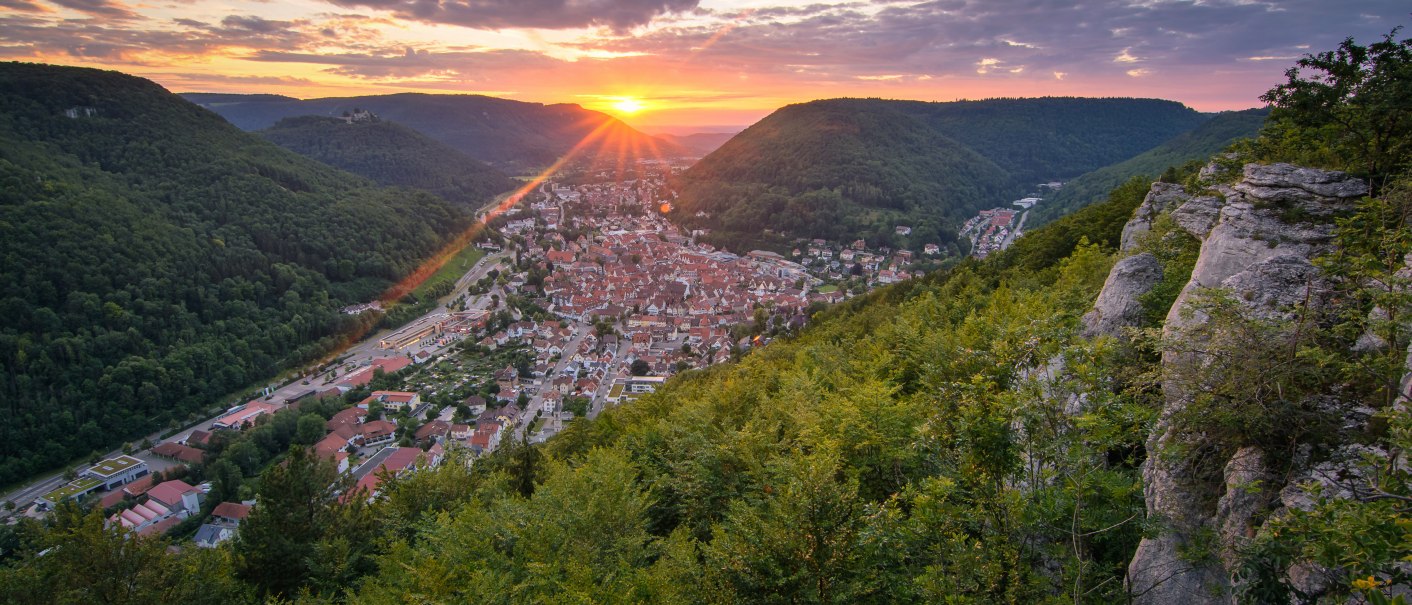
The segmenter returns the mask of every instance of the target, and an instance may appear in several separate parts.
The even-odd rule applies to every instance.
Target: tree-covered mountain
[[[431,192],[459,205],[477,209],[497,195],[513,188],[515,183],[499,171],[421,133],[399,124],[371,116],[355,121],[315,116],[284,118],[259,134],[282,147],[332,166],[366,177],[382,185],[407,187]]]
[[[583,160],[615,165],[619,160],[681,155],[686,152],[673,144],[644,134],[610,116],[572,104],[544,105],[478,95],[439,95],[414,93],[301,100],[273,95],[242,95],[187,92],[184,97],[223,116],[232,123],[245,130],[267,129],[283,118],[309,115],[336,117],[362,109],[408,127],[490,165],[513,175],[546,167],[578,146]]]
[[[1202,123],[1207,117],[1176,102],[1145,99],[1040,98],[936,103],[871,99],[836,99],[786,106],[736,136],[682,175],[678,219],[688,227],[714,229],[713,240],[742,247],[771,242],[766,230],[791,237],[866,238],[876,244],[938,243],[958,251],[954,227],[977,210],[1006,204],[1037,181],[1069,178],[1136,155]],[[892,234],[896,225],[912,226],[911,239],[896,239]]]
[[[363,325],[338,310],[343,305],[370,300],[470,225],[469,215],[431,194],[376,187],[374,183],[280,148],[145,80],[114,72],[30,64],[0,63],[0,184],[0,392],[7,420],[0,424],[0,484],[14,481],[190,418],[221,403],[226,396],[288,367],[313,360]]]
[[[1060,190],[1046,196],[1043,202],[1034,208],[1028,220],[1030,224],[1036,226],[1071,213],[1083,206],[1103,199],[1111,189],[1137,175],[1155,179],[1165,171],[1192,161],[1203,161],[1238,140],[1256,136],[1269,113],[1268,109],[1258,108],[1240,111],[1221,112],[1192,130],[1181,134],[1145,152],[1122,161],[1085,174],[1066,183]]]

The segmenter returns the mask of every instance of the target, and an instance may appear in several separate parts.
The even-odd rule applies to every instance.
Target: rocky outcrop
[[[1244,303],[1247,316],[1269,319],[1289,316],[1292,309],[1318,310],[1325,300],[1328,293],[1328,287],[1321,277],[1321,273],[1306,257],[1294,255],[1280,255],[1254,263],[1245,270],[1228,277],[1220,283],[1220,287],[1232,293]]]
[[[1089,338],[1100,336],[1119,336],[1124,328],[1138,326],[1143,322],[1145,311],[1140,299],[1162,280],[1162,267],[1157,258],[1149,253],[1142,253],[1119,260],[1111,270],[1092,310],[1082,318],[1083,324],[1082,335]]]
[[[1279,478],[1270,471],[1265,454],[1259,447],[1248,446],[1239,449],[1232,457],[1224,470],[1224,493],[1217,502],[1216,517],[1220,522],[1218,529],[1221,548],[1218,556],[1226,569],[1232,569],[1239,564],[1238,551],[1256,536],[1260,521],[1278,494],[1271,486]]]
[[[1272,164],[1246,164],[1242,180],[1231,187],[1251,198],[1282,204],[1296,203],[1307,206],[1310,211],[1326,216],[1335,210],[1348,207],[1347,203],[1369,193],[1367,184],[1360,180],[1351,178],[1341,172],[1304,168],[1282,163]]]
[[[1214,196],[1202,196],[1194,198],[1174,209],[1171,215],[1176,224],[1198,239],[1206,238],[1219,219],[1221,207],[1224,203],[1222,199]]]
[[[1150,231],[1153,223],[1160,214],[1170,208],[1184,203],[1191,198],[1181,185],[1156,182],[1151,187],[1142,204],[1134,211],[1134,215],[1125,225],[1121,235],[1120,251],[1128,252],[1134,249],[1140,236]]]
[[[1170,208],[1175,222],[1203,242],[1191,278],[1168,313],[1164,327],[1166,337],[1191,337],[1208,319],[1196,310],[1195,301],[1206,290],[1219,287],[1230,291],[1244,313],[1253,318],[1285,317],[1299,309],[1317,309],[1329,294],[1311,260],[1329,250],[1333,235],[1330,216],[1350,208],[1355,199],[1367,193],[1366,185],[1341,173],[1301,168],[1285,164],[1247,164],[1237,183],[1215,186],[1216,195],[1193,197],[1173,185],[1156,184],[1130,225],[1124,229],[1123,246],[1148,229],[1160,212],[1150,208]],[[1166,454],[1174,437],[1172,418],[1192,400],[1184,385],[1171,381],[1163,385],[1164,407],[1147,445],[1148,455],[1143,471],[1148,520],[1164,530],[1141,542],[1129,567],[1129,587],[1137,603],[1231,603],[1236,552],[1274,509],[1284,505],[1284,490],[1270,470],[1271,461],[1256,447],[1238,449],[1225,466],[1222,481],[1216,484],[1195,474],[1190,461]],[[1204,364],[1212,362],[1198,353],[1165,353],[1163,364]],[[1204,178],[1222,178],[1222,170],[1214,164],[1201,172]],[[1203,550],[1207,536],[1215,536],[1216,543]]]
[[[1162,263],[1150,253],[1133,254],[1143,236],[1151,231],[1154,221],[1164,213],[1189,202],[1191,198],[1181,185],[1156,181],[1123,229],[1120,244],[1120,253],[1131,255],[1119,260],[1111,270],[1093,308],[1082,319],[1081,335],[1088,338],[1103,336],[1120,336],[1125,328],[1140,326],[1146,313],[1140,299],[1162,280]]]

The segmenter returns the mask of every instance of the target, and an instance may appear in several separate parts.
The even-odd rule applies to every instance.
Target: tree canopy
[[[763,246],[781,249],[791,237],[822,238],[845,241],[861,238],[876,246],[919,247],[921,243],[935,243],[954,255],[964,251],[955,230],[979,209],[1003,206],[1032,191],[1038,182],[1072,177],[1136,155],[1202,123],[1207,117],[1175,102],[1143,99],[1041,98],[942,103],[869,99],[834,99],[786,106],[742,132],[682,174],[676,221],[689,227],[710,229],[709,240],[739,249]],[[899,236],[894,230],[897,225],[911,226],[911,235]],[[1107,183],[1100,193],[1121,181]]]
[[[232,394],[289,368],[314,360],[371,320],[339,313],[341,306],[370,301],[471,224],[469,216],[427,193],[381,188],[366,180],[285,151],[146,81],[114,72],[10,63],[0,65],[0,285],[0,391],[7,421],[0,424],[0,484],[8,483],[209,413]]]
[[[335,118],[305,116],[284,119],[259,134],[280,146],[305,156],[368,178],[382,185],[406,187],[434,193],[453,203],[474,209],[484,205],[496,195],[511,190],[516,185],[508,177],[491,167],[407,127],[385,120],[350,122]]]
[[[1395,29],[1380,40],[1365,46],[1348,37],[1334,50],[1305,55],[1285,73],[1287,81],[1264,94],[1260,99],[1274,106],[1271,118],[1273,126],[1267,137],[1271,143],[1280,147],[1280,153],[1307,163],[1331,165],[1356,172],[1371,179],[1375,190],[1410,167],[1412,156],[1412,39],[1396,40],[1399,30]]]

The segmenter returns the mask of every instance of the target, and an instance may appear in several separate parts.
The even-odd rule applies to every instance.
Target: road
[[[385,447],[378,451],[357,467],[351,471],[354,482],[360,481],[364,477],[370,473],[395,452],[397,448],[394,446]]]
[[[1012,244],[1017,235],[1022,234],[1023,227],[1030,210],[1026,210],[1021,214],[1020,218],[1010,233],[1002,243],[1000,249],[1006,249]]]
[[[591,401],[587,415],[589,419],[594,419],[605,409],[607,404],[606,397],[617,377],[618,372],[622,366],[622,360],[631,346],[630,341],[620,341],[618,348],[614,356],[613,361],[600,384]]]
[[[401,351],[388,351],[378,347],[378,342],[382,337],[395,332],[397,327],[372,334],[344,352],[339,368],[351,364],[359,368],[369,366],[374,360],[416,354],[424,351],[434,356],[450,345],[433,344],[428,346],[417,346]],[[452,292],[442,299],[441,304],[423,317],[450,312],[447,303],[466,293],[469,286],[477,282],[504,259],[510,256],[510,252],[499,252],[482,258],[458,280]],[[300,380],[289,384],[275,392],[271,400],[278,400],[291,398],[310,388],[327,388],[335,382],[332,368],[330,372],[309,380],[310,384],[305,386]],[[466,308],[484,310],[491,304],[490,295],[476,297],[470,301]]]
[[[580,322],[573,322],[575,333],[564,347],[560,355],[560,359],[550,371],[538,381],[540,388],[522,412],[514,430],[514,438],[518,440],[524,437],[530,423],[535,416],[536,411],[542,407],[543,395],[546,390],[552,387],[552,380],[561,374],[569,364],[572,356],[577,351],[583,340],[592,329],[590,325]]]
[[[365,339],[344,352],[344,361],[339,367],[351,363],[366,367],[376,358],[394,357],[424,350],[434,355],[451,345],[436,345],[400,352],[386,351],[378,348],[379,338],[395,330],[387,330],[369,335]],[[0,496],[0,501],[14,502],[18,510],[24,510],[39,497],[65,484],[60,471],[43,477]],[[323,389],[332,385],[330,373],[315,377],[300,377],[278,387],[269,395],[261,399],[274,403],[282,409],[287,401],[310,390]],[[446,312],[445,301],[453,300],[505,258],[511,256],[507,250],[482,258],[457,281],[457,287],[443,300],[443,304],[427,315]],[[155,445],[163,442],[179,442],[186,439],[195,430],[210,431],[216,416],[186,428],[164,441],[161,430],[145,438]],[[140,450],[132,455],[146,461],[153,470],[162,470],[173,465],[170,461],[153,456],[149,450]],[[484,309],[491,303],[488,294],[472,301],[470,308]],[[105,459],[122,454],[121,450],[114,450],[105,454]]]

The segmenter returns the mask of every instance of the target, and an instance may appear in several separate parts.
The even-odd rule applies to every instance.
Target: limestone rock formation
[[[1192,199],[1173,210],[1171,215],[1174,221],[1187,232],[1199,239],[1207,237],[1219,218],[1222,203],[1222,199],[1212,196],[1200,196]]]
[[[1133,249],[1141,235],[1150,231],[1153,221],[1166,209],[1185,203],[1190,197],[1181,185],[1159,182],[1153,183],[1143,202],[1134,212],[1134,216],[1125,225],[1121,235],[1120,251],[1127,252]]]
[[[1329,201],[1356,199],[1368,193],[1367,184],[1358,179],[1351,178],[1341,172],[1298,167],[1290,164],[1279,163],[1275,164],[1249,164],[1245,166],[1243,179],[1232,188],[1251,197],[1274,202],[1294,202],[1313,203],[1322,208],[1330,208]]]
[[[1091,338],[1102,335],[1119,336],[1124,327],[1135,327],[1142,323],[1144,311],[1140,298],[1150,291],[1162,278],[1162,267],[1157,258],[1149,253],[1142,253],[1119,260],[1111,270],[1092,310],[1082,318],[1084,326],[1081,335]]]
[[[1329,295],[1312,260],[1329,251],[1333,235],[1332,216],[1347,209],[1368,190],[1365,184],[1342,173],[1296,167],[1288,164],[1247,164],[1238,182],[1214,187],[1219,196],[1192,196],[1175,186],[1157,183],[1122,234],[1124,249],[1169,206],[1178,225],[1203,241],[1191,278],[1168,313],[1163,333],[1170,337],[1189,336],[1207,320],[1193,304],[1206,289],[1219,288],[1229,290],[1245,314],[1253,318],[1288,317],[1298,309],[1318,308]],[[1141,542],[1129,567],[1129,587],[1138,603],[1233,603],[1232,578],[1238,548],[1255,533],[1270,512],[1296,496],[1272,474],[1266,454],[1253,446],[1239,449],[1228,460],[1220,483],[1196,475],[1191,461],[1167,454],[1174,438],[1172,418],[1191,401],[1191,396],[1181,384],[1163,384],[1165,403],[1147,446],[1148,456],[1144,466],[1144,488],[1149,520],[1164,529]],[[1203,364],[1212,362],[1199,353],[1166,353],[1163,364]],[[1223,171],[1215,163],[1200,173],[1207,179],[1223,178]],[[1216,537],[1210,552],[1201,553],[1204,536]]]

